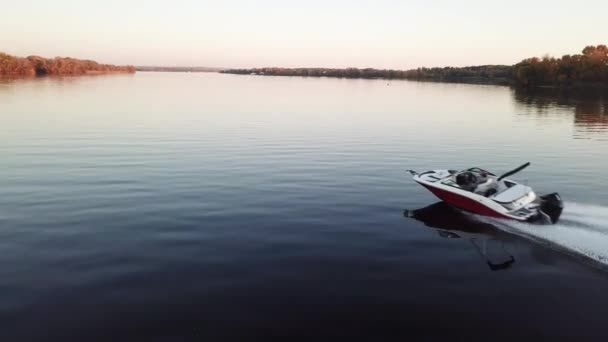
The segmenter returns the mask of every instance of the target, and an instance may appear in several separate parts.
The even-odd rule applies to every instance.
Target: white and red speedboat
[[[506,178],[526,168],[531,163],[527,163],[501,176],[497,176],[491,172],[475,167],[461,171],[449,170],[434,170],[419,173],[411,170],[407,170],[412,174],[415,181],[426,188],[439,198],[451,206],[480,215],[539,223],[548,223],[552,224],[557,222],[563,209],[563,203],[558,193],[539,196],[529,187]]]

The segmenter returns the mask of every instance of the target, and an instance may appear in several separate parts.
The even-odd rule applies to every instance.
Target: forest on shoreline
[[[506,65],[490,65],[463,67],[421,68],[406,70],[378,69],[368,68],[364,69],[352,68],[339,69],[325,68],[268,68],[228,69],[219,72],[232,74],[251,75],[286,76],[319,77],[355,78],[374,79],[399,79],[427,81],[473,83],[512,85],[520,87],[554,86],[561,87],[588,86],[608,86],[608,48],[604,45],[584,47],[581,54],[565,55],[560,58],[546,56],[541,58],[535,57],[526,59],[512,66]]]
[[[17,57],[0,52],[0,76],[20,77],[54,75],[78,75],[95,74],[118,73],[133,73],[136,71],[134,66],[120,66],[105,64],[101,64],[91,60],[82,60],[66,57],[44,58],[39,56]]]
[[[367,68],[363,69],[353,68],[338,69],[334,68],[264,68],[240,69],[230,69],[219,71],[223,73],[247,75],[288,76],[317,77],[355,78],[372,79],[403,79],[425,81],[456,82],[504,84],[509,84],[512,71],[512,66],[496,65],[464,67],[422,68],[407,70],[381,69]]]
[[[583,49],[581,54],[569,55],[565,55],[560,58],[545,56],[541,58],[535,57],[526,59],[519,63],[513,66],[513,79],[516,84],[520,86],[527,87],[550,85],[568,87],[582,85],[597,85],[608,86],[608,48],[605,44],[596,46],[588,46]]]
[[[362,69],[356,68],[264,68],[230,69],[183,67],[141,67],[101,64],[91,60],[83,60],[66,57],[45,58],[37,56],[17,57],[0,52],[0,76],[19,77],[54,75],[76,75],[118,73],[133,73],[137,70],[145,71],[194,72],[218,72],[232,74],[280,76],[322,77],[377,79],[404,79],[408,80],[512,85],[522,88],[527,88],[543,86],[566,87],[599,86],[608,88],[608,47],[604,45],[586,46],[580,54],[568,55],[556,58],[550,56],[527,58],[514,65],[489,65],[462,67],[450,67],[420,68],[408,70],[379,69],[369,68]]]

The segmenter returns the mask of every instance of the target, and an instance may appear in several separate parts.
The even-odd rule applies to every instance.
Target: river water
[[[522,92],[499,86],[429,83],[402,81],[246,76],[205,73],[142,73],[126,75],[0,81],[0,341],[88,340],[93,341],[257,340],[332,339],[402,340],[421,335],[433,338],[509,340],[517,337],[562,340],[605,340],[608,296],[608,160],[608,94],[600,90]],[[430,206],[438,201],[403,171],[480,166],[500,174],[528,161],[533,165],[511,178],[531,185],[538,193],[559,192],[567,203],[561,222],[555,226],[533,226],[464,215],[439,205],[431,206],[425,219],[406,218],[403,211]]]

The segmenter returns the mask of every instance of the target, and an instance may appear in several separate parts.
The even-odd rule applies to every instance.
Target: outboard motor
[[[563,202],[561,198],[558,193],[547,194],[549,195],[540,196],[542,201],[540,207],[541,214],[548,216],[551,224],[557,223],[562,212],[564,207]]]

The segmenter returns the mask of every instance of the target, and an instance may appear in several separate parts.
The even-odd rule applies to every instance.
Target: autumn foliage
[[[349,68],[341,69],[319,68],[274,68],[232,69],[221,71],[225,73],[282,76],[307,76],[318,77],[403,79],[448,82],[505,84],[512,84],[521,87],[551,86],[568,87],[592,85],[608,86],[608,48],[605,44],[596,46],[588,46],[583,49],[582,54],[566,55],[560,58],[545,57],[541,58],[528,58],[513,66],[505,65],[490,65],[463,67],[421,68],[409,70],[365,69]]]
[[[515,81],[518,85],[528,87],[542,85],[573,86],[581,84],[597,84],[608,85],[608,48],[605,44],[596,46],[587,46],[582,50],[582,54],[570,55],[565,55],[560,58],[555,58],[547,56],[540,58],[537,57],[526,59],[514,66],[513,75]]]
[[[0,76],[32,76],[55,75],[79,75],[90,74],[113,73],[135,73],[135,67],[131,66],[119,66],[104,64],[100,64],[94,61],[58,57],[49,59],[37,56],[30,56],[26,58],[16,57],[0,52]]]

